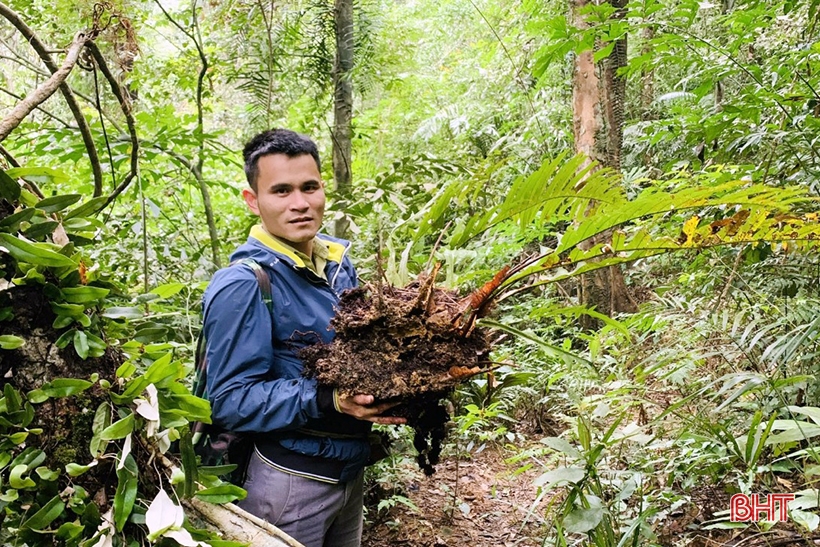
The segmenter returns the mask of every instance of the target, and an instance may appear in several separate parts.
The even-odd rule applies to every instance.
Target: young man
[[[342,291],[356,286],[358,278],[347,254],[350,243],[318,233],[326,204],[317,146],[308,138],[288,130],[276,129],[257,134],[244,148],[245,171],[250,187],[242,191],[246,204],[262,223],[252,228],[248,242],[238,248],[231,257],[233,265],[216,272],[204,296],[206,321],[203,327],[208,345],[208,390],[214,422],[228,430],[253,434],[255,445],[244,486],[249,496],[239,506],[281,528],[307,547],[359,547],[362,529],[362,475],[369,456],[368,434],[372,423],[390,424],[403,423],[402,419],[380,416],[391,405],[375,403],[370,394],[343,395],[302,376],[302,365],[297,350],[318,340],[329,342],[334,334],[327,329]],[[273,314],[264,301],[254,273],[247,265],[235,263],[248,257],[264,268],[271,280]]]

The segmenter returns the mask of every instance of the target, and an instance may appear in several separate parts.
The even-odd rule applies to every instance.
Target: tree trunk
[[[576,57],[573,75],[573,97],[574,131],[576,151],[585,154],[593,161],[616,170],[620,170],[624,118],[625,78],[616,72],[627,63],[627,40],[623,38],[616,42],[612,53],[600,63],[595,63],[593,50],[581,52]],[[619,312],[636,312],[637,308],[626,287],[622,273],[617,266],[598,270],[581,278],[580,299],[583,304],[607,315]],[[582,29],[590,28],[581,11],[591,0],[570,0],[575,27]],[[624,18],[626,0],[608,0],[618,10],[613,14],[613,18]],[[595,321],[587,316],[582,323],[586,328],[595,328]],[[601,240],[608,239],[609,234],[602,234],[599,239],[589,241],[588,245],[592,246]]]
[[[351,163],[352,151],[352,125],[353,87],[351,77],[354,61],[353,0],[335,0],[334,17],[336,40],[336,54],[333,72],[334,96],[334,120],[332,156],[333,169],[339,212],[344,215],[335,222],[334,233],[337,237],[344,237],[349,226],[349,221],[344,213],[351,189],[352,177]]]

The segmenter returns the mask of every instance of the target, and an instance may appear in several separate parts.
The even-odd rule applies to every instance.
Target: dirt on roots
[[[379,401],[399,402],[388,414],[405,418],[415,432],[414,446],[419,453],[418,462],[428,475],[433,473],[433,467],[438,461],[449,415],[442,402],[460,382],[487,369],[490,346],[487,333],[482,329],[464,329],[460,321],[464,312],[463,305],[455,292],[433,287],[432,276],[420,280],[404,288],[370,285],[349,291],[342,296],[337,314],[330,324],[337,334],[332,343],[309,346],[301,351],[306,375],[317,379],[319,383],[337,388],[342,394],[371,394]]]

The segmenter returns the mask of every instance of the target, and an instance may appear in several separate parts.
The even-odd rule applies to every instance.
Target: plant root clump
[[[429,476],[438,460],[449,415],[441,403],[459,383],[474,375],[487,370],[487,358],[490,348],[487,333],[482,329],[463,329],[461,322],[465,309],[456,292],[435,288],[432,275],[403,288],[380,285],[369,285],[348,291],[342,296],[337,313],[331,324],[337,335],[331,344],[318,344],[301,349],[300,356],[304,362],[305,375],[317,379],[319,383],[337,388],[341,394],[372,394],[377,400],[398,402],[387,414],[406,418],[408,424],[415,429],[414,446],[419,453],[418,460],[420,466]]]

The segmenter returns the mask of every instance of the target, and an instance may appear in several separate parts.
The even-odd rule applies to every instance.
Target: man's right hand
[[[396,425],[406,423],[406,419],[401,417],[385,416],[380,415],[399,403],[395,402],[374,404],[376,399],[371,395],[342,395],[334,391],[335,404],[340,412],[350,415],[358,419],[384,425]]]

